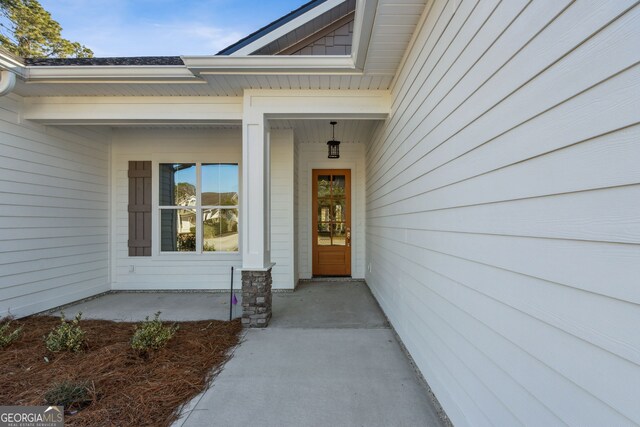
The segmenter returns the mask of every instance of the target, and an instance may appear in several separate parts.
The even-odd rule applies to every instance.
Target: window
[[[161,252],[189,252],[193,253],[238,252],[238,164],[202,163],[159,163],[159,201],[160,247]]]

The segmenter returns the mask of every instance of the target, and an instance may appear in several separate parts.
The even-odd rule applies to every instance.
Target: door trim
[[[301,221],[298,232],[300,236],[304,236],[304,242],[300,247],[305,247],[306,271],[300,271],[300,278],[309,279],[313,277],[313,261],[312,220],[311,215],[313,202],[312,193],[313,169],[347,169],[351,170],[352,182],[351,181],[352,213],[358,215],[359,206],[356,206],[359,197],[358,178],[359,169],[357,162],[350,159],[346,160],[340,159],[329,160],[325,159],[311,159],[304,162],[304,168],[301,172],[301,176],[306,176],[306,183],[298,188],[299,200],[304,202],[299,202],[299,208],[303,213],[299,217]],[[352,239],[351,253],[352,265],[352,278],[354,273],[359,268],[356,258],[356,247],[361,251],[358,239]],[[352,216],[352,235],[357,236],[359,231],[358,222],[358,216]],[[299,253],[297,257],[303,257]]]
[[[310,250],[311,265],[310,263],[312,277],[341,277],[348,278],[352,277],[353,259],[353,247],[354,233],[353,228],[354,196],[353,192],[354,186],[352,168],[335,166],[327,168],[310,168],[310,173],[311,177],[310,182],[311,191],[310,192],[310,221],[309,225],[311,252]],[[317,215],[318,206],[317,195],[317,176],[322,174],[337,175],[343,174],[349,177],[345,184],[345,193],[347,204],[346,219],[345,224],[350,234],[348,242],[343,250],[346,256],[345,270],[345,274],[323,275],[316,274],[317,269],[316,263],[319,247],[317,244],[318,222]]]

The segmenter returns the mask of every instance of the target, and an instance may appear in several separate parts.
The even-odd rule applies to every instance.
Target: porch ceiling
[[[326,143],[331,137],[331,129],[330,120],[310,119],[302,119],[298,120],[270,120],[269,122],[271,129],[294,129],[294,139],[296,143]],[[376,128],[383,121],[375,120],[342,120],[336,118],[337,124],[335,128],[335,138],[343,143],[369,143]]]

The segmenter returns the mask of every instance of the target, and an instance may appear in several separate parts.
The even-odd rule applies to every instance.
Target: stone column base
[[[263,271],[242,271],[242,304],[243,308],[242,323],[246,327],[262,328],[267,326],[272,315],[272,296],[271,292],[272,284],[271,267],[267,270]]]

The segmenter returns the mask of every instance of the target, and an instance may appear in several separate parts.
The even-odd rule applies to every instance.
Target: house
[[[23,316],[110,290],[227,289],[230,267],[242,270],[246,321],[257,327],[269,323],[271,289],[294,289],[298,281],[318,274],[364,278],[454,425],[631,425],[640,423],[640,65],[640,8],[636,1],[499,0],[315,0],[212,56],[28,60],[1,54],[0,105],[0,315]],[[328,158],[328,140],[339,140],[339,158]]]

